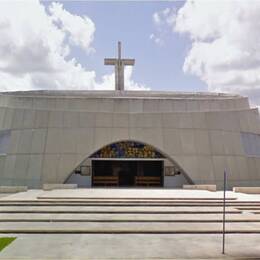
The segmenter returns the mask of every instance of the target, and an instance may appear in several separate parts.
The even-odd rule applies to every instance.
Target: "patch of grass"
[[[0,237],[0,252],[11,243],[17,238],[15,237]]]

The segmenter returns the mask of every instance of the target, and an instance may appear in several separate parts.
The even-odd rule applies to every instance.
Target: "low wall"
[[[237,192],[251,194],[260,194],[260,187],[233,187],[233,192]]]
[[[43,184],[43,190],[47,190],[60,189],[74,189],[78,188],[78,185],[76,184]]]
[[[23,192],[28,190],[28,187],[26,186],[0,186],[0,193],[12,193]]]
[[[188,189],[201,190],[216,191],[216,185],[207,184],[203,185],[205,184],[201,185],[183,185],[183,189]]]

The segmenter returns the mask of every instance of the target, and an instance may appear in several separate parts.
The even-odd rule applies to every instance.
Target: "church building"
[[[224,170],[228,173],[229,186],[260,186],[260,126],[258,109],[250,107],[247,97],[237,95],[214,93],[196,93],[137,91],[124,91],[124,66],[134,65],[134,59],[121,59],[121,46],[119,45],[118,59],[105,59],[105,64],[115,66],[116,91],[69,91],[55,90],[4,92],[0,93],[0,185],[25,185],[31,188],[39,188],[46,183],[74,183],[81,187],[155,187],[176,188],[186,184],[215,184],[222,188]]]

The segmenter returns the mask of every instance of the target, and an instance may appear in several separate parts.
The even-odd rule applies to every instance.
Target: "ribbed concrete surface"
[[[0,130],[9,141],[6,151],[0,157],[0,179],[1,185],[25,185],[31,188],[38,188],[47,183],[64,183],[76,167],[96,151],[109,144],[121,141],[133,140],[150,145],[163,154],[173,165],[177,165],[186,176],[196,184],[217,184],[218,188],[223,186],[223,169],[228,169],[230,173],[229,186],[241,186],[260,185],[259,167],[260,161],[256,153],[257,145],[252,149],[254,157],[249,151],[244,150],[245,143],[241,140],[243,135],[247,141],[251,137],[256,139],[260,132],[259,115],[257,108],[251,108],[246,97],[214,93],[143,92],[83,91],[25,91],[25,92],[0,93]],[[181,187],[181,183],[177,183],[174,176],[164,176],[164,187]],[[91,187],[90,176],[85,176],[84,185]]]

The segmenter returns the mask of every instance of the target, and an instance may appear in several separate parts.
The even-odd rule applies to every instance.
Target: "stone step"
[[[17,207],[24,206],[50,206],[48,207],[57,206],[67,206],[71,207],[80,206],[107,207],[108,206],[119,207],[126,206],[130,207],[134,206],[139,207],[145,207],[149,206],[154,207],[209,207],[221,207],[223,206],[223,202],[213,203],[152,203],[148,202],[143,203],[137,202],[138,203],[132,202],[134,203],[116,202],[117,203],[109,202],[98,202],[100,203],[92,202],[39,202],[0,202],[0,207],[9,206],[19,206]],[[226,206],[245,207],[243,206],[252,207],[260,207],[260,204],[242,203],[230,203],[226,202]]]
[[[91,219],[73,218],[75,219],[61,218],[56,219],[54,218],[34,218],[29,217],[25,218],[4,218],[0,219],[0,222],[54,222],[65,222],[63,223],[73,222],[77,223],[84,222],[105,223],[111,223],[109,222],[118,223],[143,223],[141,222],[150,223],[223,223],[223,219],[169,219],[165,220],[155,219],[131,219]],[[254,223],[260,223],[260,219],[251,219],[246,218],[242,219],[228,219],[224,221],[227,223],[234,223],[232,222],[247,223],[249,222]]]
[[[70,221],[68,220],[77,221],[125,221],[145,221],[149,222],[164,221],[201,221],[222,221],[223,217],[223,214],[196,214],[198,213],[190,214],[141,214],[143,213],[135,214],[74,214],[65,214],[54,213],[44,214],[40,213],[36,214],[10,213],[2,213],[0,216],[0,221],[13,220],[20,220],[18,221],[27,220],[59,220]],[[249,214],[240,214],[233,213],[225,215],[228,221],[260,221],[260,216],[248,213]]]
[[[67,200],[65,201],[72,200],[100,200],[102,201],[107,200],[111,200],[115,201],[121,200],[125,201],[129,200],[133,200],[137,201],[142,200],[164,201],[188,201],[186,200],[195,201],[215,201],[222,200],[222,197],[124,197],[120,196],[116,197],[96,197],[86,196],[82,197],[78,196],[73,197],[49,196],[44,195],[40,196],[37,196],[37,199],[41,200],[45,199],[50,200]],[[227,197],[226,200],[231,201],[237,200],[237,198],[235,197]]]
[[[105,207],[100,205],[82,206],[63,206],[65,205],[59,206],[55,206],[51,205],[45,206],[40,205],[32,206],[26,206],[22,205],[17,209],[22,210],[27,210],[25,209],[32,210],[36,209],[45,210],[49,210],[47,209],[54,210],[52,209],[59,210],[78,210],[76,211],[85,210],[103,210],[107,211],[107,210],[111,211],[116,210],[124,211],[131,210],[142,210],[161,211],[170,210],[179,211],[183,210],[188,211],[188,210],[193,211],[199,210],[204,211],[209,211],[214,210],[223,209],[223,206],[210,206],[206,207],[196,206],[190,207],[189,205],[187,206],[153,206],[155,205],[149,206],[150,205],[142,206],[123,206],[125,205],[119,206],[112,206],[108,205]],[[16,210],[18,206],[5,206],[0,206],[0,210]],[[229,210],[232,210],[236,211],[233,207],[229,207]]]
[[[33,206],[41,207],[45,206],[52,207],[63,206],[70,207],[74,207],[78,206],[83,207],[112,207],[110,206],[119,207],[125,207],[123,206],[132,207],[221,207],[223,206],[223,202],[219,203],[150,203],[152,202],[144,203],[138,203],[140,202],[132,203],[119,202],[115,203],[109,202],[110,203],[99,202],[101,203],[91,202],[84,202],[80,203],[80,202],[73,203],[63,202],[64,203],[54,202],[51,203],[47,202],[0,202],[0,207],[10,207],[14,206],[19,207],[25,206],[30,207],[35,207]],[[260,208],[260,204],[242,203],[226,203],[226,206],[229,207],[235,206],[236,207],[251,207]]]
[[[77,203],[87,203],[100,204],[105,203],[110,204],[108,203],[119,204],[127,204],[131,203],[136,204],[145,204],[149,203],[154,204],[162,204],[166,203],[171,204],[200,204],[198,205],[205,204],[221,204],[223,203],[223,199],[215,200],[165,200],[152,200],[148,199],[132,200],[125,200],[117,199],[119,200],[103,199],[104,200],[98,199],[83,200],[77,199],[71,199],[65,200],[67,199],[61,200],[57,199],[33,199],[35,200],[29,199],[21,199],[23,200],[15,199],[10,199],[6,197],[1,199],[0,200],[0,204],[11,203],[47,203],[51,204],[60,203],[68,203],[72,204]],[[232,203],[234,204],[239,203],[243,203],[260,204],[260,201],[245,201],[231,200],[227,200],[226,203]]]
[[[76,206],[72,207],[64,206],[32,206],[26,207],[28,206],[22,206],[18,207],[14,206],[2,206],[0,209],[0,213],[24,213],[28,212],[33,213],[47,212],[74,213],[122,213],[134,213],[149,212],[158,214],[167,212],[172,213],[178,213],[180,212],[189,214],[198,212],[199,213],[209,213],[209,214],[222,212],[223,207],[171,207],[160,206],[162,207],[154,206],[147,206],[143,207],[137,206],[124,206],[116,207],[108,206],[104,207],[100,206]],[[228,207],[227,212],[241,212],[238,210],[233,208]]]
[[[0,222],[52,222],[66,222],[64,223],[71,222],[77,222],[75,223],[84,222],[105,223],[111,223],[109,222],[120,223],[135,223],[139,222],[156,223],[223,223],[223,219],[215,220],[207,220],[209,219],[203,220],[155,220],[157,219],[149,220],[144,220],[146,219],[140,220],[136,220],[132,219],[132,220],[129,219],[125,220],[121,219],[117,220],[106,220],[108,219],[100,220],[79,219],[46,219],[42,218],[34,219],[30,218],[16,219],[6,218],[8,219],[0,219]],[[253,219],[240,219],[242,220],[237,219],[233,219],[231,220],[227,220],[224,222],[229,223],[237,222],[242,223],[249,223],[247,222],[255,223],[260,222],[260,219],[255,220]]]
[[[223,211],[221,210],[213,210],[209,211],[198,210],[194,211],[188,210],[181,210],[177,211],[173,210],[156,211],[148,210],[133,210],[121,211],[116,209],[112,210],[78,210],[80,211],[74,210],[54,210],[56,209],[48,210],[31,210],[27,209],[23,210],[1,210],[0,208],[0,213],[25,213],[36,214],[40,213],[47,214],[51,213],[68,214],[73,214],[71,213],[80,214],[105,214],[103,213],[112,214],[129,214],[127,213],[136,214],[141,214],[139,213],[146,214],[192,214],[196,213],[205,214],[214,214],[223,213]],[[243,212],[238,210],[232,209],[234,210],[226,210],[226,214],[230,214],[231,213],[236,214],[240,214]]]
[[[222,206],[224,201],[209,201],[211,202],[205,201],[70,201],[48,200],[40,201],[42,200],[20,201],[0,200],[0,206],[24,206],[22,205],[29,206],[192,206]],[[228,206],[245,206],[256,207],[260,206],[260,202],[256,201],[227,201],[226,204]]]
[[[239,210],[251,210],[249,211],[254,210],[260,210],[260,207],[258,206],[249,206],[251,207],[245,206],[238,206],[240,207],[235,207]]]
[[[63,223],[57,222],[51,222],[47,223],[43,222],[31,222],[29,226],[27,222],[7,222],[1,223],[0,221],[0,233],[39,233],[43,234],[48,233],[120,233],[118,234],[127,233],[135,233],[144,234],[142,233],[152,234],[156,233],[159,234],[180,233],[184,234],[201,233],[222,233],[222,223],[182,223],[184,224],[176,223],[146,223],[142,222],[128,223],[117,223],[105,222],[101,223],[87,222],[89,223],[83,222],[78,223],[68,222]],[[226,223],[226,233],[260,233],[260,223]]]

